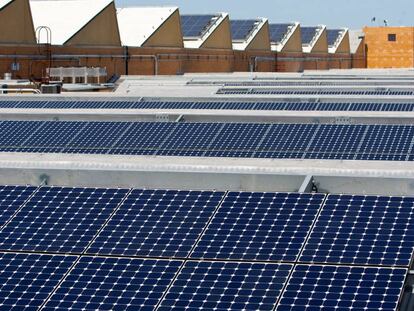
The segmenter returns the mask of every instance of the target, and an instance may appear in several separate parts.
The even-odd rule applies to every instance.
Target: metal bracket
[[[40,184],[40,186],[46,186],[48,185],[50,180],[50,176],[47,175],[47,174],[43,174],[39,176]]]
[[[175,121],[176,122],[178,123],[184,121],[184,115],[180,115],[180,117],[179,115]]]
[[[307,175],[302,183],[301,187],[300,187],[298,192],[301,193],[317,193],[318,191],[318,189],[315,183],[314,177],[311,175]]]

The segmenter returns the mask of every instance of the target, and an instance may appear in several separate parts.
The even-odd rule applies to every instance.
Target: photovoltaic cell
[[[184,37],[202,37],[204,34],[210,27],[214,22],[216,16],[212,15],[181,15],[181,26]]]
[[[82,257],[80,260],[48,302],[43,310],[153,310],[166,290],[181,265],[181,261],[142,260],[138,259],[116,258],[106,258]]]
[[[294,26],[294,24],[269,24],[269,28],[271,41],[272,42],[278,43],[282,41],[289,31],[290,28]]]
[[[88,252],[90,254],[103,254],[133,256],[172,257],[187,257],[205,226],[222,199],[224,192],[215,192],[159,190],[155,191],[149,190],[134,190],[98,236]]]
[[[25,201],[29,199],[29,198],[34,192],[38,188],[27,186],[0,186],[0,227],[4,226],[18,209],[19,207],[23,205]]]
[[[194,262],[187,262],[170,289],[166,296],[162,301],[159,310],[269,310],[273,309],[292,268],[292,265],[286,264],[279,265],[275,264],[244,263],[228,262]]]
[[[4,151],[16,151],[31,135],[43,125],[43,122],[39,121],[27,121],[23,122],[15,121],[4,121],[0,123],[0,145]]]
[[[367,267],[330,266],[308,265],[299,265],[295,267],[293,274],[289,280],[288,284],[276,309],[278,311],[320,310],[353,311],[372,311],[376,310],[389,311],[396,311],[397,307],[407,271],[406,269],[398,269]]]
[[[325,195],[273,193],[242,193],[234,192],[228,194],[223,203],[209,225],[191,256],[192,258],[246,260],[278,260],[293,261],[297,259],[300,250],[318,212]]]
[[[27,251],[40,251],[74,253],[81,253],[96,234],[127,193],[128,189],[105,189],[83,188],[41,187],[27,203],[0,232],[0,249],[4,250]]]
[[[414,249],[414,198],[362,196],[338,195],[330,195],[325,204],[302,254],[299,259],[303,262],[343,264],[402,266],[409,267]]]
[[[344,30],[340,29],[328,29],[327,31],[327,35],[328,45],[330,46],[334,46],[338,39],[341,35]]]
[[[231,20],[231,24],[232,38],[234,40],[244,40],[251,35],[251,34],[255,29],[260,22],[261,21],[255,20]]]
[[[84,123],[82,129],[81,134],[74,136],[66,145],[65,152],[69,152],[76,151],[81,154],[84,149],[86,150],[93,149],[97,153],[107,153],[122,136],[131,124],[127,122],[91,122],[87,123]]]
[[[223,125],[219,123],[183,123],[172,131],[167,140],[160,146],[160,150],[156,154],[163,155],[186,156],[202,156],[207,151],[214,138],[218,133],[220,129]]]
[[[398,161],[411,161],[414,142],[414,127],[410,125],[345,125],[291,124],[217,123],[143,122],[73,122],[48,121],[42,122],[6,121],[0,123],[0,152],[16,152],[100,154],[178,156],[274,158],[340,159]],[[285,103],[284,109],[311,110],[316,105],[322,107],[322,103]],[[257,104],[257,109],[263,109]]]
[[[205,156],[228,156],[247,157],[251,157],[259,146],[264,136],[269,129],[270,126],[266,124],[242,124],[235,123],[231,124],[228,124],[221,129],[220,133],[211,143],[208,147],[208,150],[205,154]]]
[[[350,103],[331,103],[327,102],[321,103],[299,102],[256,101],[252,102],[234,101],[214,101],[209,102],[191,101],[172,101],[144,100],[142,101],[51,101],[41,101],[37,102],[25,101],[13,101],[11,104],[7,101],[0,101],[0,108],[10,108],[31,109],[35,108],[44,109],[48,108],[51,109],[187,109],[240,110],[286,110],[301,111],[305,110],[312,111],[414,111],[414,104],[410,103],[360,103],[356,102]],[[230,83],[225,83],[226,86],[258,86],[253,83],[239,83],[234,82]],[[276,86],[276,83],[260,83],[260,85],[267,86]],[[323,84],[313,84],[319,86]]]
[[[32,254],[8,254],[0,253],[0,309],[13,311],[30,310],[37,310],[52,292],[77,258],[74,256],[56,256]]]
[[[310,44],[316,35],[319,28],[317,27],[301,27],[302,43],[303,44]]]

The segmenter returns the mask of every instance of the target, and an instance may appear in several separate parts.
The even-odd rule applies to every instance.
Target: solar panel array
[[[181,26],[182,32],[184,37],[202,37],[206,31],[210,28],[216,16],[212,15],[181,15]]]
[[[15,310],[172,310],[218,310],[396,310],[414,251],[414,198],[330,195],[316,194],[154,190],[45,187],[33,188],[8,186],[2,188],[9,193],[7,201],[15,212],[0,229],[0,235],[9,237],[10,242],[0,245],[0,309]],[[13,244],[10,237],[11,227],[16,227]]]
[[[0,109],[8,109],[12,108],[25,109],[178,109],[189,109],[200,110],[204,109],[219,110],[271,110],[276,111],[280,110],[293,111],[400,111],[414,111],[414,103],[407,102],[393,103],[367,102],[369,103],[357,102],[346,103],[344,102],[295,102],[269,101],[257,100],[249,102],[245,101],[204,101],[178,100],[174,101],[152,100],[142,100],[140,101],[66,101],[0,101]]]
[[[280,43],[284,39],[288,32],[289,32],[290,28],[294,26],[294,24],[269,24],[269,29],[271,42]]]
[[[217,91],[217,94],[222,95],[330,95],[353,96],[414,96],[414,90],[386,90],[388,89],[380,90],[368,90],[346,89],[310,89],[304,90],[294,89],[262,88],[222,88]]]
[[[301,27],[302,44],[310,44],[316,36],[319,29],[318,27]]]
[[[330,46],[334,46],[338,40],[344,30],[338,29],[328,29],[327,31],[327,35],[328,45]]]
[[[246,123],[190,123],[168,122],[100,122],[46,121],[2,121],[0,125],[0,152],[68,153],[87,154],[151,155],[170,156],[223,157],[315,159],[406,161],[414,161],[414,125],[344,125],[322,124],[268,124]]]
[[[231,24],[232,38],[234,40],[244,40],[249,37],[256,28],[260,21],[256,20],[231,20]]]

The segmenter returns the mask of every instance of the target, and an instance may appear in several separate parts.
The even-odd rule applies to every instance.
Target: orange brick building
[[[364,30],[367,55],[367,68],[410,68],[414,67],[414,27],[365,27]]]

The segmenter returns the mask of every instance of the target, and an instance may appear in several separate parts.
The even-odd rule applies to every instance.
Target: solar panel
[[[210,145],[214,138],[219,132],[223,125],[219,123],[183,123],[176,127],[170,134],[168,138],[160,147],[160,150],[156,153],[159,155],[188,156],[201,156],[208,150]]]
[[[128,192],[128,189],[104,189],[82,188],[41,187],[27,203],[0,232],[0,250],[66,252],[81,253]]]
[[[33,254],[8,254],[0,253],[0,310],[37,310],[51,293],[75,261],[77,257],[73,256],[56,256]]]
[[[316,36],[319,29],[318,27],[301,27],[302,43],[303,44],[310,44],[313,40],[315,36]]]
[[[54,310],[58,309],[71,310],[153,310],[157,304],[181,265],[181,261],[142,260],[140,259],[92,257],[82,257],[57,290],[47,303],[43,310]]]
[[[115,142],[108,154],[128,154],[133,155],[137,154],[144,155],[151,155],[156,153],[156,152],[168,137],[177,125],[176,123],[164,123],[160,122],[148,123],[144,123],[136,122],[131,124],[122,136],[122,138]]]
[[[215,215],[191,256],[192,258],[246,260],[275,260],[296,261],[301,248],[322,203],[324,195],[274,193],[239,193],[234,192],[228,194],[218,211]]]
[[[0,228],[6,224],[14,214],[34,192],[38,188],[27,186],[0,186]]]
[[[252,157],[255,151],[259,147],[264,136],[270,128],[270,126],[266,124],[241,124],[235,123],[233,124],[228,124],[222,128],[219,134],[208,146],[208,151],[205,152],[204,156],[214,157],[218,156],[243,157]]]
[[[184,267],[161,303],[159,310],[244,310],[273,310],[273,309],[292,268],[292,265],[286,264],[270,264],[248,263],[226,262],[190,262],[186,263]]]
[[[370,159],[371,157],[375,158],[375,155],[383,154],[406,155],[412,148],[412,141],[414,141],[414,127],[406,125],[396,125],[388,129],[386,125],[371,125],[367,130],[363,141],[358,152],[357,158],[362,159]]]
[[[355,90],[333,89],[302,89],[304,90],[292,89],[268,88],[220,88],[215,94],[222,95],[309,95],[307,96],[315,95],[332,95],[355,96],[414,96],[414,91],[409,90],[405,91],[391,90]]]
[[[88,123],[84,123],[80,135],[75,135],[65,146],[64,152],[71,153],[75,152],[78,153],[88,152],[92,149],[96,153],[107,153],[122,136],[131,125],[131,123],[125,122],[90,122]]]
[[[213,15],[181,15],[181,26],[184,37],[202,37],[207,30],[211,27],[217,17]]]
[[[289,31],[294,25],[295,24],[269,24],[269,27],[271,42],[273,42],[277,43],[282,42],[282,41],[285,37]]]
[[[15,151],[19,149],[31,135],[43,125],[43,122],[39,121],[27,121],[23,122],[15,121],[4,121],[0,123],[0,146],[3,151]]]
[[[249,37],[256,28],[261,22],[257,20],[231,20],[231,24],[232,38],[234,40],[244,40]]]
[[[404,283],[407,270],[403,269],[397,269],[366,267],[360,267],[305,265],[297,265],[290,280],[275,311],[300,310],[324,310],[353,311],[374,310],[393,311],[397,310],[399,299]]]
[[[41,128],[34,132],[26,139],[24,143],[26,147],[24,151],[31,152],[61,152],[63,148],[67,145],[72,138],[77,136],[81,131],[85,124],[84,122],[77,122],[55,121],[51,121],[43,123]]]
[[[194,191],[134,190],[98,236],[88,251],[91,254],[103,254],[133,256],[168,257],[187,257],[205,226],[223,197],[224,193],[220,192],[208,192]]]
[[[272,126],[264,138],[255,154],[255,157],[262,158],[302,158],[305,152],[312,141],[312,138],[318,134],[319,125],[313,124],[281,124],[277,126]],[[284,157],[282,153],[286,153]]]
[[[342,34],[342,32],[345,30],[339,29],[328,29],[327,31],[327,35],[328,45],[333,47]]]
[[[169,156],[189,156],[271,158],[346,159],[396,161],[411,161],[413,152],[414,126],[408,125],[343,125],[293,124],[213,123],[151,122],[72,122],[50,121],[39,122],[27,121],[5,121],[0,123],[0,152],[49,152],[88,154],[150,155]],[[293,103],[281,104],[280,109],[312,110],[316,107],[324,109],[323,103]],[[265,107],[255,104],[257,109],[265,109],[274,104],[268,103]],[[345,105],[332,103],[332,109]]]
[[[303,262],[312,262],[342,264],[405,266],[409,266],[414,251],[414,198],[362,196],[338,195],[330,195],[327,200],[318,219],[303,253],[300,259]]]

